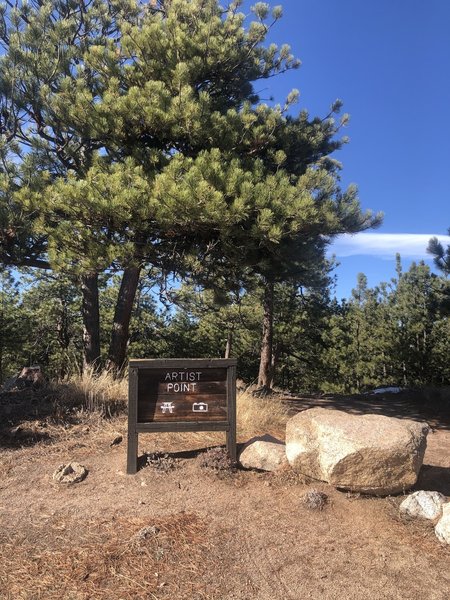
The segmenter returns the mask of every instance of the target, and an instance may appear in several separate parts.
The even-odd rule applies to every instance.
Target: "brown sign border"
[[[129,388],[128,423],[127,474],[133,474],[137,473],[138,433],[173,432],[225,431],[227,450],[233,462],[237,461],[236,442],[236,375],[237,359],[130,359],[129,364]],[[208,421],[203,419],[201,422],[191,421],[154,422],[138,423],[138,385],[139,371],[143,369],[166,369],[164,368],[192,369],[227,368],[226,393],[227,419],[222,421]]]

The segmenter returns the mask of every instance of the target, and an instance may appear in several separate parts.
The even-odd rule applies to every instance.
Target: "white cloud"
[[[431,256],[426,251],[427,246],[431,237],[437,237],[444,246],[450,244],[450,236],[434,234],[382,233],[360,233],[352,235],[347,234],[338,237],[330,247],[330,252],[339,257],[343,257],[360,255],[373,256],[385,259],[394,259],[397,252],[400,253],[401,257],[415,260],[426,259],[430,260]]]

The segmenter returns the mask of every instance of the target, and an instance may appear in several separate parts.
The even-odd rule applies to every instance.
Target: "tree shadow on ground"
[[[195,460],[207,455],[209,451],[218,450],[226,455],[226,445],[218,445],[203,447],[190,450],[172,451],[164,452],[158,451],[151,453],[146,453],[137,457],[137,467],[138,471],[151,466],[160,470],[165,471],[166,467],[171,468],[179,461],[191,460]],[[220,455],[209,459],[213,469],[215,465],[220,471]],[[237,444],[237,454],[239,454],[245,444]],[[229,466],[235,470],[239,468],[238,462]]]
[[[450,496],[450,468],[431,465],[423,465],[419,474],[419,478],[414,488],[415,490],[438,491],[446,496]]]
[[[46,432],[35,431],[31,428],[16,427],[12,429],[8,428],[0,428],[0,448],[17,449],[24,447],[32,446],[39,443],[51,441],[51,436]]]
[[[405,390],[398,394],[372,394],[350,395],[325,395],[321,396],[307,395],[286,399],[292,414],[311,408],[318,407],[345,411],[351,414],[377,414],[386,416],[428,422],[433,429],[450,430],[450,404],[448,387],[434,390]]]
[[[80,407],[79,403],[61,401],[54,389],[44,387],[37,390],[31,388],[0,393],[0,448],[16,449],[25,446],[32,446],[39,443],[51,441],[51,434],[45,430],[48,425],[58,425],[71,426],[79,423],[79,418],[76,413]]]
[[[199,448],[201,449],[188,450],[184,451],[168,452],[159,451],[151,453],[146,453],[138,456],[137,462],[138,470],[148,467],[149,463],[149,458],[154,457],[161,457],[163,463],[164,459],[166,459],[169,461],[175,461],[192,459],[196,459],[200,455],[208,450],[208,448]]]

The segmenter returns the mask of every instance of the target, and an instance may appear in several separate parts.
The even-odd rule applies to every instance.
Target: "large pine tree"
[[[335,234],[372,227],[377,220],[361,212],[354,188],[341,192],[338,183],[339,164],[330,156],[343,143],[335,138],[340,126],[333,118],[341,105],[335,104],[327,118],[310,118],[306,112],[288,116],[297,94],[292,92],[284,106],[267,106],[255,94],[255,82],[298,66],[288,47],[264,46],[269,29],[281,16],[281,10],[258,2],[254,8],[254,21],[247,26],[237,0],[222,8],[216,0],[157,0],[149,4],[128,0],[36,0],[5,5],[0,35],[5,50],[0,59],[0,118],[1,148],[7,185],[2,200],[1,254],[11,262],[30,255],[80,280],[85,333],[85,361],[94,363],[100,355],[98,277],[102,272],[123,272],[112,325],[109,366],[118,371],[124,363],[132,307],[143,264],[193,277],[200,282],[232,277],[241,282],[257,276],[264,290],[264,325],[259,384],[270,387],[273,328],[273,289],[278,281],[312,284],[323,271],[325,246]]]
[[[14,167],[14,176],[6,169],[12,183],[14,197],[2,211],[2,257],[16,264],[26,264],[19,259],[27,254],[18,215],[27,215],[29,228],[25,241],[38,239],[39,260],[49,260],[53,267],[69,271],[81,279],[85,327],[85,352],[88,363],[98,358],[98,275],[106,269],[123,270],[125,278],[119,292],[112,331],[110,364],[118,369],[123,362],[132,305],[142,264],[151,263],[166,269],[180,269],[180,258],[196,239],[204,246],[211,237],[211,218],[216,224],[219,216],[209,189],[203,190],[204,201],[213,204],[205,210],[187,197],[175,207],[171,198],[159,199],[157,178],[176,160],[185,157],[194,159],[207,150],[233,151],[243,134],[251,135],[251,122],[244,127],[245,114],[258,101],[252,83],[297,65],[287,49],[264,48],[263,42],[269,28],[264,22],[266,6],[256,7],[257,20],[245,30],[243,15],[238,12],[239,1],[223,10],[215,0],[163,0],[146,4],[132,1],[88,0],[48,0],[5,5],[0,35],[5,51],[1,58],[0,97],[2,151]],[[219,153],[216,162],[229,159]]]

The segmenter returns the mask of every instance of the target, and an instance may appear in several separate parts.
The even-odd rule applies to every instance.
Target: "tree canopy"
[[[265,44],[269,30],[283,16],[280,8],[257,2],[251,23],[240,10],[241,2],[235,1],[222,8],[216,0],[161,0],[143,3],[132,0],[35,0],[4,5],[1,13],[0,38],[4,51],[0,59],[0,131],[1,179],[0,212],[0,259],[7,264],[47,267],[66,273],[81,287],[86,362],[96,362],[100,355],[98,277],[105,273],[123,273],[112,320],[109,365],[120,370],[125,359],[132,308],[142,269],[148,266],[209,286],[244,286],[256,278],[266,291],[265,327],[270,338],[262,338],[266,361],[261,378],[262,385],[271,385],[267,365],[272,349],[274,284],[289,281],[297,285],[323,284],[326,245],[339,233],[359,231],[376,225],[381,218],[361,210],[355,186],[342,191],[339,180],[340,164],[331,156],[346,140],[337,138],[348,117],[335,120],[342,103],[335,102],[325,117],[311,117],[304,109],[295,114],[296,90],[279,106],[262,102],[255,91],[255,82],[300,66],[287,45]]]

